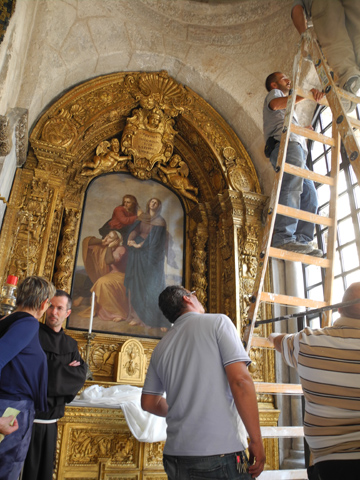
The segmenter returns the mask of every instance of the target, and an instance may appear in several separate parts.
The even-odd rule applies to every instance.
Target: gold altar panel
[[[195,291],[208,312],[221,312],[229,315],[241,336],[249,305],[249,299],[258,266],[258,249],[262,235],[262,210],[267,200],[261,193],[255,169],[242,143],[222,117],[200,96],[163,72],[122,72],[95,78],[75,87],[57,98],[35,125],[29,138],[30,146],[25,166],[17,170],[0,237],[0,282],[12,273],[22,279],[29,274],[41,275],[53,280],[57,288],[71,292],[77,247],[87,189],[91,181],[101,175],[125,173],[140,182],[147,179],[160,183],[175,192],[184,207],[184,228],[186,233],[184,252],[185,287]],[[82,478],[163,478],[160,448],[156,445],[137,444],[128,435],[124,418],[109,409],[103,409],[99,423],[94,409],[82,409],[69,421],[59,422],[57,466],[54,477],[59,479]],[[95,382],[104,386],[113,386],[115,359],[124,343],[136,335],[142,346],[148,362],[158,339],[146,338],[131,325],[129,333],[122,335],[96,332],[89,349],[89,365]],[[267,381],[274,376],[274,355],[266,350],[254,349],[249,353],[253,361],[250,371],[257,381]],[[275,412],[273,396],[258,396],[260,410]],[[67,330],[78,342],[82,356],[86,354],[86,338],[81,331]],[[271,327],[261,326],[254,333],[265,337]],[[127,454],[119,454],[114,446],[120,446]],[[86,446],[87,438],[93,438],[94,442]],[[276,445],[272,439],[265,444]]]
[[[59,421],[58,430],[56,468],[54,474],[54,479],[67,479],[71,478],[84,479],[133,479],[140,480],[145,474],[150,478],[163,478],[162,457],[164,442],[150,443],[139,443],[130,432],[121,409],[111,409],[83,407],[66,407],[65,417]]]

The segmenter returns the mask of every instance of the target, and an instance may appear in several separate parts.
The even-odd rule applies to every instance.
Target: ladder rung
[[[335,142],[333,138],[323,135],[304,127],[300,127],[293,124],[291,124],[290,127],[290,131],[306,138],[308,138],[322,143],[331,146],[335,146]]]
[[[274,347],[273,343],[268,340],[268,338],[262,337],[253,336],[252,339],[252,344],[250,345],[262,348],[270,348],[274,349]]]
[[[310,299],[306,299],[298,297],[284,295],[266,292],[261,292],[260,300],[270,303],[276,303],[280,304],[300,307],[301,306],[309,308],[319,308],[324,307],[330,304],[324,301],[319,301]]]
[[[320,104],[326,106],[330,106],[325,95],[320,101],[315,101],[313,95],[309,91],[305,90],[303,90],[299,85],[296,91],[296,94],[304,98],[313,102],[313,103]]]
[[[306,169],[295,166],[285,162],[284,168],[284,172],[300,177],[312,180],[315,182],[332,186],[336,185],[335,184],[335,178],[319,174]]]
[[[339,87],[337,87],[336,90],[338,94],[339,95],[344,98],[351,100],[354,103],[360,103],[360,98],[352,93],[343,89]]]
[[[266,393],[271,394],[275,394],[302,395],[303,393],[301,384],[284,384],[278,383],[258,382],[254,382],[256,393],[260,393],[264,394]],[[253,337],[254,340],[259,337]]]
[[[284,205],[278,204],[277,209],[277,213],[285,216],[292,217],[297,219],[330,227],[334,227],[334,220],[330,218],[319,215],[290,207]]]
[[[348,119],[352,126],[356,128],[356,129],[360,129],[360,120],[357,119],[350,116],[348,116]]]
[[[307,469],[295,469],[293,470],[265,470],[259,475],[258,480],[308,480]]]
[[[263,438],[285,438],[304,437],[304,428],[299,426],[278,426],[280,427],[272,426],[263,426],[259,428],[261,429],[261,434]]]
[[[298,261],[304,264],[309,264],[319,266],[323,268],[329,268],[333,265],[330,260],[326,258],[315,257],[309,255],[292,252],[278,248],[270,247],[269,250],[269,256],[276,259],[292,261]]]

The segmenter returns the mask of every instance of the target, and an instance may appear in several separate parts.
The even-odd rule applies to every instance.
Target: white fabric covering
[[[95,406],[101,408],[121,408],[131,432],[138,441],[150,443],[164,441],[166,440],[166,422],[165,418],[156,416],[142,410],[140,403],[140,399],[142,390],[141,388],[128,385],[119,385],[107,388],[97,385],[93,385],[85,390],[71,402],[70,406]]]

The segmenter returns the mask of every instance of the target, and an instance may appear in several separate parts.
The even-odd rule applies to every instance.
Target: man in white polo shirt
[[[158,416],[166,417],[167,427],[167,438],[164,450],[164,468],[170,480],[211,479],[245,480],[259,476],[264,467],[265,457],[260,430],[255,388],[247,367],[250,362],[234,325],[227,316],[220,314],[204,314],[204,308],[194,293],[180,286],[169,286],[159,295],[159,306],[166,318],[174,324],[154,350],[146,377],[141,400],[143,409]],[[244,451],[248,447],[244,425],[250,438],[249,450],[251,459],[248,464]]]
[[[341,478],[348,480],[358,480],[360,475],[360,324],[360,302],[350,306],[339,309],[341,317],[335,321],[331,327],[314,330],[307,328],[296,334],[270,334],[270,339],[287,364],[297,369],[303,389],[305,400],[304,430],[306,439],[313,455],[315,476],[310,478],[329,480]],[[349,302],[360,298],[360,283],[354,283],[345,292],[342,302]]]

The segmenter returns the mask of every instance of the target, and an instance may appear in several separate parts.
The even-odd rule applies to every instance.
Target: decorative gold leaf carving
[[[145,378],[146,355],[145,355],[143,347],[139,341],[131,338],[124,343],[118,356],[118,361],[115,370],[115,381],[119,383],[125,384],[127,383],[133,385],[143,385]]]
[[[69,149],[73,144],[77,137],[77,129],[75,125],[71,121],[71,114],[62,108],[57,114],[57,115],[49,119],[44,126],[42,133],[42,139],[52,145]]]
[[[133,116],[127,119],[127,123],[124,129],[121,142],[121,146],[124,153],[133,157],[133,161],[128,163],[128,167],[131,173],[136,177],[140,179],[148,179],[152,176],[151,172],[155,165],[162,162],[166,164],[172,155],[174,142],[174,137],[177,133],[173,128],[174,121],[158,107],[151,110],[142,108],[134,111]]]
[[[125,83],[134,97],[144,109],[151,110],[157,106],[161,109],[171,118],[188,111],[192,103],[191,95],[188,94],[184,87],[171,78],[166,71],[151,73],[142,73],[138,75],[127,75],[125,79]]]
[[[100,458],[111,458],[111,464],[120,464],[130,467],[136,467],[138,458],[139,445],[131,433],[125,434],[118,433],[105,430],[89,431],[89,429],[75,428],[71,428],[69,443],[69,453],[67,459],[67,464],[71,465],[88,464],[96,464]]]
[[[59,245],[59,251],[60,253],[56,261],[56,272],[54,276],[54,281],[57,288],[70,291],[70,284],[74,262],[76,249],[76,237],[75,233],[78,226],[78,221],[80,217],[79,211],[75,209],[70,209],[66,208],[64,218],[63,227],[61,232],[62,238]]]

